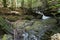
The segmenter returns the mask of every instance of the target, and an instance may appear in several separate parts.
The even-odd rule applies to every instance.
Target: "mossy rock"
[[[28,28],[32,30],[38,30],[45,27],[45,26],[48,26],[51,25],[51,26],[55,25],[57,21],[55,19],[46,19],[46,20],[36,20],[32,26],[29,26],[27,27],[27,30]],[[30,28],[29,28],[30,27]]]
[[[19,16],[15,16],[9,15],[11,16],[6,16],[7,18],[6,19],[12,22],[17,21],[19,18]]]
[[[13,37],[10,35],[4,34],[3,38],[1,39],[4,40],[13,40]]]

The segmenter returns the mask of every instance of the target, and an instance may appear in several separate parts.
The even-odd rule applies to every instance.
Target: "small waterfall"
[[[43,15],[42,19],[46,19],[50,18],[50,17]]]
[[[47,19],[51,17],[46,16],[41,12],[39,11],[37,11],[35,12],[42,15],[42,19]]]

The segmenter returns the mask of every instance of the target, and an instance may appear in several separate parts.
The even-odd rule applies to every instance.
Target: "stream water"
[[[22,35],[24,40],[37,40],[37,38],[34,34],[30,34],[26,32],[23,34]]]
[[[46,28],[42,28],[39,33],[40,34],[35,35],[34,36],[34,32],[31,31],[33,30],[29,31],[29,32],[30,33],[26,32],[22,34],[24,40],[42,40],[40,38],[44,35],[47,30],[51,28],[52,27],[48,27]],[[36,36],[38,35],[38,37]]]
[[[51,18],[49,16],[45,16],[42,12],[36,10],[36,13],[42,15],[42,19],[46,19]]]
[[[45,33],[46,31],[52,28],[49,24],[48,26],[46,25],[42,26],[39,30],[39,32],[36,36],[34,33],[36,32],[33,30],[27,31],[29,32],[24,31],[21,36],[23,36],[23,40],[41,40],[41,38]],[[47,16],[46,16],[42,13],[39,11],[37,12],[35,12],[42,15],[42,19],[44,20],[41,21],[51,18]],[[30,25],[32,24],[31,23],[33,23],[32,21],[29,25],[29,22],[28,24],[27,22],[27,26]],[[25,27],[24,25],[23,27]],[[25,22],[25,24],[26,24],[26,23]],[[35,26],[35,25],[34,24],[34,26]],[[40,26],[39,25],[39,27],[40,27]]]
[[[46,32],[46,30],[50,29],[51,27],[47,27],[47,28],[45,27],[40,30],[40,32],[39,32],[38,37],[36,35],[34,35],[32,31],[30,31],[30,34],[26,32],[25,33],[23,33],[24,40],[42,40],[40,39],[44,34]],[[44,15],[43,13],[40,12],[36,12],[36,13],[43,15],[42,18],[44,20],[48,19],[48,18],[51,18]],[[32,32],[32,33],[31,32]],[[39,37],[39,38],[38,38]]]

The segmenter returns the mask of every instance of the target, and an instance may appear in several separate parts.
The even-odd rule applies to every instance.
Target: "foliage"
[[[9,24],[4,18],[0,16],[0,26],[1,24],[0,28],[2,28],[5,32],[10,33],[14,32],[13,31],[12,25]]]
[[[15,16],[9,15],[11,16],[6,16],[7,18],[6,19],[12,22],[12,21],[16,21],[21,17],[17,16]]]
[[[3,3],[4,7],[8,7],[7,6],[6,0],[3,0]]]
[[[5,34],[2,39],[2,40],[6,40],[7,39]]]
[[[12,36],[10,35],[4,34],[3,38],[1,39],[4,40],[12,40]]]

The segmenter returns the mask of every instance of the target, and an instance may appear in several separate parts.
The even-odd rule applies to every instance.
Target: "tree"
[[[32,0],[28,0],[28,8],[29,10],[28,9],[29,14],[32,14]]]
[[[28,6],[31,10],[32,6],[32,0],[28,0]]]
[[[41,0],[42,4],[43,2],[42,9],[44,9],[49,7],[49,5],[47,0]]]
[[[6,7],[7,7],[7,2],[6,4],[7,0],[3,0],[3,6]]]
[[[21,7],[24,8],[24,0],[22,0],[21,3]]]
[[[17,0],[11,0],[12,4],[11,2],[12,6],[11,4],[12,10],[15,10],[17,5],[16,4]]]

